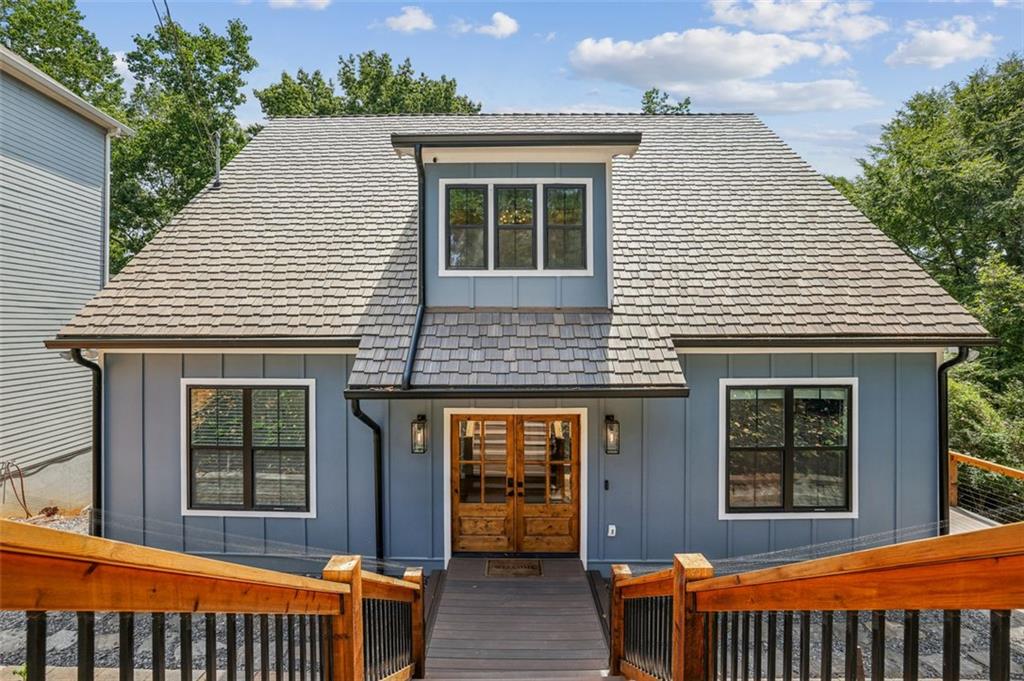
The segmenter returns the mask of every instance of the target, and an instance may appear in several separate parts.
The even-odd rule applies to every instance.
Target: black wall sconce
[[[428,448],[427,425],[427,420],[426,415],[420,414],[411,422],[411,454],[425,454]]]
[[[620,452],[620,425],[613,415],[608,414],[605,418],[605,429],[604,433],[605,447],[606,454],[611,455],[618,455]]]

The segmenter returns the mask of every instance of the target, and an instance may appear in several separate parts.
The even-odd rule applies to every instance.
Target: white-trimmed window
[[[856,517],[857,438],[856,417],[857,383],[855,378],[817,379],[722,379],[720,400],[720,517],[734,519],[758,519],[782,517]]]
[[[182,512],[187,515],[245,515],[307,517],[315,515],[314,483],[315,477],[314,383],[313,379],[182,379]]]
[[[488,178],[484,179],[441,179],[439,185],[438,271],[441,276],[584,276],[593,275],[593,183],[591,178]]]

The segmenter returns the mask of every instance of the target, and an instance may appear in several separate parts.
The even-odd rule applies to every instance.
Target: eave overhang
[[[642,139],[641,132],[612,132],[608,133],[546,133],[426,134],[404,134],[392,133],[391,138],[392,146],[400,156],[413,156],[417,147],[421,147],[425,159],[430,162],[473,161],[482,150],[505,161],[511,158],[541,158],[559,155],[586,157],[598,157],[631,156],[636,153]]]
[[[411,388],[403,391],[398,387],[377,387],[351,386],[344,391],[346,399],[433,399],[492,398],[515,399],[544,398],[588,399],[611,398],[684,398],[689,396],[689,387],[685,385],[671,386],[648,386],[633,385],[625,387],[601,386],[576,387],[568,386],[519,386],[515,387],[493,386],[464,386]]]
[[[173,336],[161,337],[157,336],[139,337],[117,336],[61,336],[44,342],[45,348],[53,350],[82,349],[111,350],[135,349],[142,350],[165,349],[223,349],[227,351],[240,348],[295,349],[324,348],[353,349],[358,347],[359,337],[330,337],[244,336]]]
[[[768,350],[772,348],[829,347],[849,348],[866,347],[910,347],[991,346],[998,345],[998,339],[988,335],[918,335],[896,336],[847,334],[823,336],[819,335],[755,336],[673,336],[673,343],[676,348],[693,348],[762,347]]]

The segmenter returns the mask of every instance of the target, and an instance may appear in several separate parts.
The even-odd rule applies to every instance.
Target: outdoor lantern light
[[[605,450],[607,455],[618,455],[620,452],[620,425],[613,415],[606,415],[605,422]]]
[[[427,451],[427,420],[425,415],[419,414],[411,424],[411,450],[412,454],[425,454]]]

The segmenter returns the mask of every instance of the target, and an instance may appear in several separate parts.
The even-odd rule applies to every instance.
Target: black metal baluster
[[[777,654],[777,615],[775,611],[769,613],[767,626],[768,628],[767,647],[768,647],[766,664],[767,668],[767,681],[775,681],[777,672],[776,668]]]
[[[294,615],[289,614],[287,617],[287,659],[288,681],[295,681],[295,651],[294,628]]]
[[[833,612],[827,611],[822,614],[821,645],[821,677],[822,681],[831,681],[832,675],[832,656],[833,634]]]
[[[959,610],[946,610],[944,612],[943,633],[943,681],[959,681],[960,675],[960,632],[961,616]]]
[[[317,616],[308,616],[309,638],[309,681],[316,681],[317,677],[317,654]]]
[[[333,640],[333,617],[320,618],[320,626],[323,632],[319,639],[321,642],[321,678],[324,681],[332,677],[332,673],[333,667],[336,662],[333,657],[333,647],[327,645],[328,641]]]
[[[783,677],[784,681],[792,681],[793,643],[793,613],[788,611],[783,614]]]
[[[299,681],[307,681],[306,663],[307,657],[306,644],[307,646],[306,635],[306,617],[303,615],[298,615],[299,646]]]
[[[261,681],[269,681],[270,663],[269,640],[269,616],[265,614],[261,614],[259,619],[260,637],[260,677]]]
[[[192,652],[192,621],[190,613],[181,613],[179,617],[179,634],[181,654],[180,667],[180,674],[182,681],[192,681],[193,675]]]
[[[859,615],[858,611],[846,611],[846,618],[845,645],[844,659],[845,675],[845,681],[857,681],[857,666],[856,662],[857,658],[858,640]]]
[[[809,681],[810,677],[810,652],[811,614],[809,611],[802,611],[800,622],[800,677],[801,681]]]
[[[876,611],[872,611],[872,650],[871,671],[872,681],[885,681],[885,611]]]
[[[919,675],[919,613],[915,611],[904,611],[904,642],[903,675],[904,681],[918,681]]]
[[[739,628],[739,613],[734,611],[731,615],[731,668],[731,677],[732,681],[737,681],[738,677],[738,664],[739,658],[738,654]]]
[[[93,681],[95,668],[95,614],[91,612],[77,612],[77,681]]]
[[[275,681],[284,681],[284,669],[283,662],[284,658],[283,631],[283,615],[275,615],[274,620],[274,647]]]
[[[742,677],[743,681],[749,681],[750,645],[750,616],[749,612],[743,612],[741,619],[742,633],[741,637],[742,641]]]
[[[705,681],[716,681],[717,677],[717,630],[719,615],[718,613],[710,613],[705,617],[706,627],[706,632],[705,639],[708,645],[707,650],[707,665],[705,677]]]
[[[152,665],[153,681],[164,681],[165,677],[166,658],[165,643],[165,615],[162,613],[153,613],[151,625],[152,649]]]
[[[243,617],[243,644],[244,666],[244,675],[245,681],[254,681],[255,677],[255,668],[254,619],[253,614],[245,614]]]
[[[129,612],[119,613],[119,681],[134,681],[134,614]]]
[[[226,651],[227,681],[237,681],[237,642],[236,615],[230,613],[225,615],[226,637]]]
[[[205,661],[206,679],[212,680],[216,679],[217,664],[216,643],[216,614],[205,614]]]
[[[721,612],[720,631],[721,642],[720,647],[720,669],[722,681],[728,681],[728,657],[729,613]]]
[[[762,671],[762,612],[757,612],[754,616],[754,665],[753,674],[755,681],[761,681]]]
[[[992,610],[990,614],[990,681],[1009,681],[1010,677],[1010,610],[999,611]]]
[[[26,653],[27,681],[44,681],[46,675],[47,613],[43,611],[32,611],[26,613],[27,624],[26,629]]]

